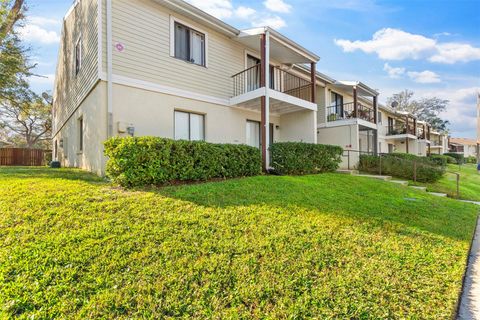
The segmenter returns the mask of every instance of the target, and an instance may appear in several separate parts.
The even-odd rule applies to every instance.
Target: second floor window
[[[177,22],[175,22],[174,45],[175,46],[174,51],[175,57],[186,61],[192,63],[199,65],[204,66],[206,65],[205,52],[205,35],[188,27]]]
[[[75,75],[79,75],[78,74],[81,68],[82,62],[82,43],[81,39],[79,39],[76,44],[75,47],[75,53],[74,51],[75,57]]]

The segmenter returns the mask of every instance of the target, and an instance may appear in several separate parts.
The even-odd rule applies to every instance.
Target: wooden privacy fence
[[[41,149],[15,148],[0,148],[0,166],[41,166],[45,165],[45,155],[49,152]]]

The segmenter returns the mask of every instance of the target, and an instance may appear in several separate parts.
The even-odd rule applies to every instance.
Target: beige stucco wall
[[[117,134],[118,122],[132,124],[135,128],[135,136],[158,136],[170,138],[174,138],[174,110],[188,111],[205,115],[205,138],[207,142],[222,143],[246,143],[246,120],[261,121],[260,112],[251,111],[234,107],[229,107],[160,93],[121,85],[113,85],[113,116],[114,134]],[[290,125],[288,121],[298,122],[301,129],[305,124],[303,115],[296,120],[295,115],[300,113],[292,113],[290,117],[272,115],[269,120],[274,126],[274,141],[284,141],[293,137],[293,133],[289,132]],[[302,132],[306,133],[306,128],[299,132],[297,137],[310,141],[313,134],[302,136]],[[310,125],[310,131],[314,132],[313,125]],[[313,117],[313,111],[309,111]]]
[[[105,158],[103,155],[103,142],[107,139],[106,94],[106,86],[105,82],[99,82],[87,97],[59,131],[53,140],[53,145],[57,140],[58,148],[58,159],[64,167],[79,167],[100,175],[104,175]],[[84,130],[83,153],[79,149],[79,118],[83,118]],[[63,141],[63,148],[59,146],[62,139]]]
[[[318,130],[317,139],[317,143],[322,144],[332,145],[336,145],[341,147],[345,150],[359,150],[359,133],[357,125],[349,125],[347,126],[342,126],[327,128],[322,128]],[[357,152],[351,152],[350,155],[350,168],[352,169],[358,165],[359,157]],[[342,157],[342,162],[340,166],[341,169],[348,169],[348,156]],[[347,151],[343,154],[347,155]]]
[[[309,143],[317,143],[316,130],[316,111],[305,110],[281,115],[280,120],[280,127],[281,137],[279,141],[299,141]]]

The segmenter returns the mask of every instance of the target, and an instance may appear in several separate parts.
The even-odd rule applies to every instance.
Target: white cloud
[[[245,19],[249,18],[250,17],[256,13],[256,10],[249,7],[239,6],[235,11],[235,15],[240,18]]]
[[[476,134],[476,96],[480,91],[480,87],[467,87],[467,88],[440,90],[442,91],[426,92],[420,93],[420,96],[425,97],[431,97],[435,96],[440,98],[450,100],[449,106],[445,112],[441,114],[441,117],[450,121],[451,123],[452,136],[463,137],[469,137],[474,138]]]
[[[382,60],[426,59],[432,62],[452,64],[458,62],[466,62],[476,60],[480,60],[480,48],[476,48],[468,44],[449,42],[440,43],[435,39],[429,38],[422,35],[409,33],[402,30],[390,28],[385,28],[374,33],[371,40],[363,41],[359,40],[353,41],[342,39],[335,39],[335,44],[341,47],[344,52],[352,52],[359,50],[368,53],[375,53]]]
[[[378,31],[373,35],[372,40],[362,41],[358,40],[354,41],[340,39],[340,40],[335,39],[335,43],[339,46],[342,47],[345,52],[352,52],[358,50],[364,51],[366,53],[376,53],[382,60],[401,60],[409,58],[416,59],[422,58],[426,53],[435,51],[435,40],[430,39],[420,35],[411,34],[397,29],[385,28]]]
[[[292,6],[286,3],[282,0],[266,0],[264,3],[265,7],[269,10],[274,12],[285,13],[289,13],[291,10]]]
[[[280,29],[286,26],[286,22],[282,18],[277,16],[272,16],[274,17],[266,17],[262,19],[252,22],[252,26],[255,27],[259,27],[268,26],[275,29]]]
[[[230,18],[233,14],[233,6],[230,0],[188,0],[188,2],[206,12],[219,19]]]
[[[31,16],[27,18],[27,24],[32,24],[40,26],[57,26],[61,24],[61,21],[56,19],[49,18],[38,16]]]
[[[480,48],[476,48],[468,44],[456,43],[444,43],[437,46],[438,53],[430,57],[429,60],[432,62],[451,64],[458,62],[466,62],[476,60],[480,60]]]
[[[434,72],[427,70],[426,71],[418,72],[412,71],[407,73],[410,78],[414,81],[418,83],[424,83],[422,84],[433,83],[437,83],[441,82],[439,75]]]
[[[387,72],[390,78],[396,79],[401,77],[405,72],[405,68],[397,67],[392,67],[387,63],[385,63],[384,66],[383,70]]]
[[[60,42],[60,37],[58,33],[54,31],[49,31],[45,29],[40,26],[33,24],[28,24],[28,21],[27,24],[19,30],[20,37],[25,41],[30,42],[36,42],[46,44],[52,44]]]

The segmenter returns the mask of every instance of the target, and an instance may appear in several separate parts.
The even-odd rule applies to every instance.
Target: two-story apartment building
[[[448,152],[448,135],[442,132],[441,132],[433,130],[430,133],[430,154],[444,154],[444,153]]]
[[[392,153],[396,152],[412,154],[422,156],[426,156],[428,153],[430,142],[429,140],[431,129],[430,125],[424,122],[417,120],[414,116],[407,112],[395,110],[389,106],[380,105],[379,110],[379,116],[380,120],[379,129],[379,148],[381,153]]]
[[[274,141],[300,141],[317,143],[317,117],[315,65],[319,57],[283,35],[268,27],[241,31],[180,0],[77,0],[67,14],[64,20],[55,81],[53,111],[53,133],[54,155],[65,166],[79,167],[102,174],[104,170],[103,142],[112,136],[149,135],[178,139],[197,140],[220,143],[245,143],[262,149],[264,168],[269,165],[268,146]],[[310,72],[306,74],[295,70],[294,66],[308,64]]]
[[[480,142],[480,141],[475,141],[474,139],[462,138],[450,138],[448,143],[449,145],[450,152],[462,154],[466,157],[477,157],[477,146]]]

